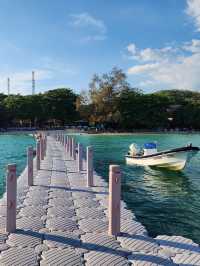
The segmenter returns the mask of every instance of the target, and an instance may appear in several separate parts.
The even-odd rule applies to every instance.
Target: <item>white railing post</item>
[[[68,155],[69,153],[69,136],[67,136],[67,148],[66,149]]]
[[[109,170],[109,207],[108,211],[109,223],[108,234],[110,235],[117,236],[120,232],[120,207],[121,187],[121,174],[120,167],[117,165],[110,165]]]
[[[42,136],[43,142],[43,156],[45,156],[45,135],[43,133],[43,138]]]
[[[70,141],[69,145],[70,151],[70,157],[72,157],[72,137],[70,137]]]
[[[62,144],[64,147],[64,133],[62,133]]]
[[[6,228],[6,232],[13,233],[11,232],[15,232],[16,228],[16,210],[17,192],[17,185],[16,168],[16,164],[11,164],[7,166],[7,181],[6,179],[7,185],[7,209]]]
[[[83,153],[83,147],[81,143],[78,143],[78,161],[77,159],[78,167],[78,171],[81,172],[83,168],[83,157],[82,159]]]
[[[93,186],[93,150],[92,146],[88,146],[87,149],[87,185],[88,187]]]
[[[45,155],[47,155],[47,134],[45,137]]]
[[[72,148],[71,153],[71,157],[74,158],[74,138],[72,136],[71,141],[71,146]]]
[[[74,138],[72,138],[72,156],[73,160],[76,160],[76,142]]]
[[[44,160],[44,141],[42,136],[40,139],[40,156],[41,160]]]
[[[38,140],[36,144],[36,166],[37,170],[40,170],[40,140]]]
[[[64,148],[66,152],[67,142],[67,136],[65,134],[64,141]]]
[[[32,186],[33,184],[33,147],[28,147],[27,150],[27,164],[28,170],[27,168],[28,172],[28,186]]]
[[[44,156],[46,156],[47,142],[47,137],[45,133],[44,138]]]

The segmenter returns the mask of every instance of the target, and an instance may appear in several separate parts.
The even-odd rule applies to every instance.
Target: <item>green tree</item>
[[[73,93],[70,89],[57,89],[55,90],[51,90],[41,94],[24,96],[20,95],[12,95],[4,98],[2,102],[7,114],[7,118],[11,126],[12,125],[18,125],[20,121],[21,125],[37,126],[41,127],[48,124],[51,119],[53,125],[58,124],[63,126],[66,123],[74,121],[78,117],[78,113],[76,110],[76,101],[77,95]]]
[[[61,124],[64,125],[65,123],[69,123],[72,122],[78,118],[78,113],[76,110],[76,103],[77,95],[73,93],[70,89],[61,89],[51,90],[43,94],[45,109],[49,119],[53,119],[61,121]]]
[[[125,90],[129,88],[129,85],[126,79],[126,75],[122,70],[117,68],[113,68],[111,72],[107,74],[104,74],[101,76],[95,74],[90,84],[90,95],[91,103],[93,107],[93,112],[91,116],[90,115],[90,120],[94,123],[105,123],[109,125],[115,126],[119,123],[121,118],[120,113],[118,109],[118,104],[121,93]]]

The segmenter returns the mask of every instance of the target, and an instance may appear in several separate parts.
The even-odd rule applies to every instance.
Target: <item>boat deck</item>
[[[126,208],[126,204],[121,200],[121,234],[117,239],[107,235],[108,227],[108,185],[100,176],[95,173],[94,178],[95,186],[88,188],[86,186],[86,172],[77,173],[77,162],[67,156],[63,146],[51,137],[48,137],[47,154],[41,165],[41,169],[38,172],[34,171],[34,186],[29,187],[26,185],[27,173],[26,169],[18,179],[18,187],[17,230],[15,233],[7,234],[2,232],[0,235],[0,265],[10,266],[41,265],[45,266],[50,265],[55,266],[68,265],[120,265],[143,265],[147,266],[162,265],[200,265],[200,247],[191,240],[178,236],[159,236],[154,239],[148,236],[146,229],[137,220],[132,212]],[[6,203],[4,194],[0,207],[0,224],[1,232],[5,227],[5,217]]]

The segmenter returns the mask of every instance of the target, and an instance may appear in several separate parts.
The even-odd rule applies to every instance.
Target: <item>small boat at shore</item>
[[[144,166],[157,167],[165,168],[173,170],[182,170],[185,166],[186,164],[200,149],[199,147],[195,147],[190,144],[186,146],[178,148],[161,151],[157,151],[157,144],[153,142],[152,143],[148,143],[144,144],[144,148],[139,150],[136,144],[134,144],[134,143],[129,146],[129,150],[127,155],[125,156],[127,164]]]

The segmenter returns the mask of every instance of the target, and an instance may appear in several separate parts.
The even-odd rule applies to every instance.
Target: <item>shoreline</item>
[[[184,135],[188,135],[193,134],[191,135],[200,134],[200,131],[144,131],[136,131],[116,132],[100,132],[90,131],[92,132],[86,131],[82,131],[74,129],[65,129],[64,132],[67,134],[75,134],[84,135],[111,136],[117,136],[136,135],[157,135],[162,134],[167,135],[167,134],[171,135],[176,134]],[[39,130],[16,130],[0,131],[0,135],[16,135],[23,134],[34,135],[38,132],[42,131],[52,133],[52,132],[57,133],[58,133],[62,131],[63,133],[63,130],[43,130],[37,129]]]
[[[159,131],[161,132],[154,131],[156,132],[149,132],[144,131],[140,132],[101,132],[97,133],[81,132],[66,132],[69,134],[89,135],[106,136],[116,136],[137,135],[156,135],[163,134],[167,135],[167,134],[171,135],[176,134],[185,135],[196,134],[200,134],[200,131],[192,132],[186,132],[182,131],[178,132],[167,132]]]

